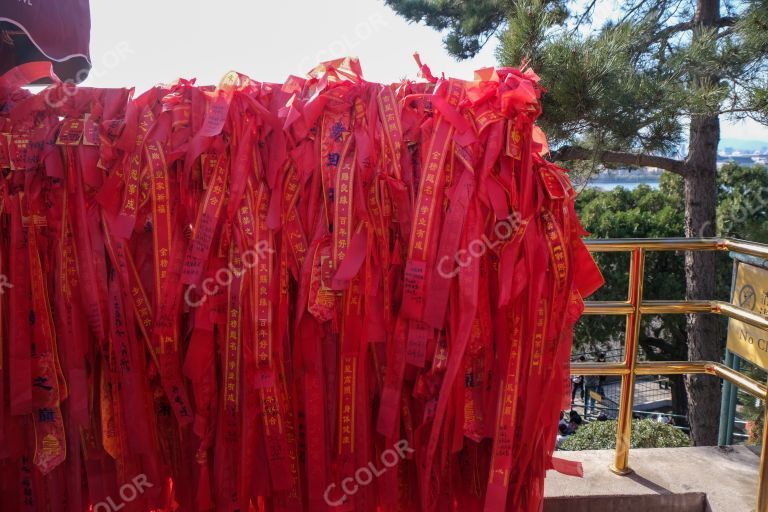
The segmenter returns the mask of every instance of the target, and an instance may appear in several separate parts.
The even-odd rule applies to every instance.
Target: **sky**
[[[474,69],[497,65],[494,52],[497,41],[493,38],[473,60],[457,61],[447,53],[442,44],[443,35],[428,27],[406,22],[380,0],[270,0],[164,0],[120,2],[113,0],[91,0],[91,54],[93,69],[83,85],[102,87],[135,86],[140,93],[155,84],[171,82],[179,77],[197,78],[197,84],[216,84],[227,71],[236,70],[260,81],[283,82],[289,74],[302,76],[318,62],[347,55],[359,56],[365,78],[376,82],[395,82],[405,77],[415,78],[418,70],[412,55],[417,50],[436,76],[442,72],[455,78],[472,79]],[[768,128],[752,121],[744,123],[726,122],[722,124],[722,138],[768,140]],[[611,9],[610,2],[600,2],[604,8]]]

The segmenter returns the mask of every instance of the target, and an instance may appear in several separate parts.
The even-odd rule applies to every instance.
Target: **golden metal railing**
[[[670,238],[666,239],[614,239],[584,240],[590,252],[631,252],[628,297],[626,301],[586,301],[585,315],[626,315],[626,327],[624,359],[622,363],[572,363],[571,375],[616,375],[621,377],[621,392],[618,417],[617,446],[611,470],[620,475],[632,473],[628,463],[629,455],[635,376],[640,375],[701,374],[710,374],[728,381],[749,394],[764,401],[768,400],[768,386],[718,362],[706,361],[669,361],[638,362],[637,357],[642,314],[712,313],[740,320],[768,331],[768,319],[726,302],[713,300],[659,301],[643,301],[643,292],[645,257],[647,251],[728,251],[768,259],[768,245],[733,239],[717,238]],[[766,408],[758,479],[757,512],[768,512],[768,466],[766,462],[766,449],[768,445],[768,408]]]

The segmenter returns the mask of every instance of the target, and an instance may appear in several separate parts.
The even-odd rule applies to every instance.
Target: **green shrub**
[[[690,446],[690,439],[686,433],[669,425],[652,420],[633,420],[630,448],[650,448]],[[562,444],[560,449],[569,451],[588,450],[611,449],[616,448],[617,420],[610,421],[593,421],[580,427],[575,434],[568,437]]]

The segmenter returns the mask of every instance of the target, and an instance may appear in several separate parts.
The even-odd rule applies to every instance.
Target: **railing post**
[[[728,381],[724,379],[722,389],[718,445],[723,446],[732,444],[732,436],[733,424],[735,413],[735,405],[734,403],[736,395],[735,386]],[[733,302],[738,266],[738,259],[733,256],[732,271],[732,279],[730,293],[730,299]],[[735,368],[734,359],[738,357],[726,348],[725,351],[725,365],[731,368]]]
[[[727,440],[727,444],[733,444],[733,434],[735,419],[736,407],[738,403],[738,386],[732,385],[729,391],[729,408],[727,412],[727,429],[726,434]],[[735,354],[733,355],[732,368],[737,372],[741,372],[741,357]]]
[[[768,408],[764,408],[761,454],[758,478],[758,486],[757,493],[756,512],[768,512],[768,468],[766,462],[766,458],[768,446]],[[765,399],[763,401],[765,406]]]
[[[633,310],[628,316],[626,324],[624,365],[628,371],[622,378],[617,434],[617,444],[614,462],[610,468],[614,473],[622,475],[631,473],[628,462],[631,434],[636,362],[639,343],[644,275],[645,253],[644,249],[636,248],[632,252],[629,271],[630,283],[628,302],[632,305]]]
[[[718,446],[725,446],[731,444],[728,435],[728,428],[730,405],[730,391],[733,386],[729,381],[723,380],[721,399],[720,415],[718,439]],[[732,368],[734,355],[730,350],[726,349],[724,363],[727,367]]]

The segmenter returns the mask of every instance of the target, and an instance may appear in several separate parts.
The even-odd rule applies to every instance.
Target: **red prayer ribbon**
[[[580,465],[553,457],[558,411],[567,392],[572,331],[586,298],[603,280],[583,242],[568,173],[546,160],[547,140],[535,123],[543,90],[532,70],[480,69],[472,82],[435,76],[416,58],[424,80],[383,85],[365,81],[356,59],[335,59],[283,84],[262,83],[230,71],[216,87],[200,87],[187,79],[134,96],[132,90],[75,88],[75,95],[58,83],[36,95],[19,87],[50,72],[49,66],[27,66],[0,77],[0,397],[7,388],[9,400],[0,402],[0,480],[0,502],[16,510],[87,511],[102,503],[124,505],[126,512],[153,510],[227,511],[434,510],[540,511],[547,470],[580,476]],[[136,496],[128,500],[125,485],[133,486]]]

